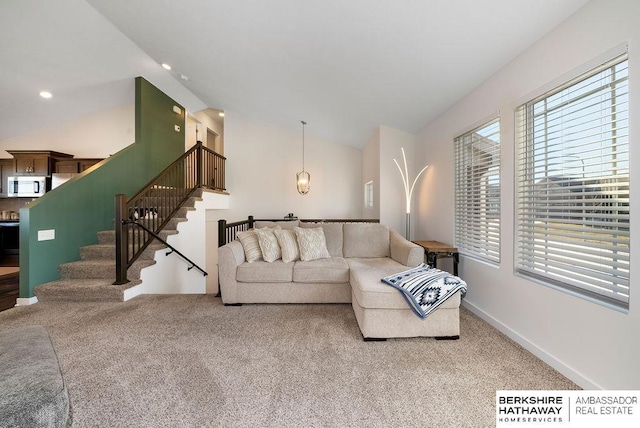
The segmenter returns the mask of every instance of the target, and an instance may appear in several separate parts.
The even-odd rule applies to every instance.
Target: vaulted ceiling
[[[143,75],[193,112],[206,107],[221,109],[298,130],[300,120],[308,121],[307,132],[334,142],[362,147],[379,124],[415,133],[581,7],[588,0],[226,0],[2,0],[0,14],[0,140],[59,123],[132,101],[133,76]],[[37,93],[45,88],[55,94],[51,100],[42,100]],[[170,72],[162,69],[159,64],[165,62],[174,67]]]

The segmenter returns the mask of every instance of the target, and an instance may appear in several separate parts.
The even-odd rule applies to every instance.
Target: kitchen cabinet
[[[80,159],[64,160],[59,160],[55,162],[54,169],[54,173],[79,173],[84,171],[90,167],[103,160],[102,159],[92,158],[78,158]]]
[[[99,162],[103,160],[104,159],[96,158],[87,158],[85,159],[78,159],[79,167],[79,172],[82,172]]]
[[[8,177],[12,176],[14,172],[14,159],[0,159],[0,197],[7,197],[8,191]]]
[[[49,164],[49,158],[45,155],[36,155],[22,156],[15,156],[15,175],[36,175],[47,176],[50,169]]]
[[[13,175],[20,176],[28,175],[41,176],[50,176],[54,169],[55,162],[73,158],[73,155],[58,152],[50,151],[22,150],[7,150],[7,152],[14,156],[14,168]]]
[[[68,160],[58,161],[55,163],[54,172],[57,173],[78,173],[79,171],[78,161],[74,159],[75,160]]]

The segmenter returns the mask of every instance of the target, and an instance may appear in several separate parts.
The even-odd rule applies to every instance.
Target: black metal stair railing
[[[128,282],[127,271],[131,266],[163,229],[177,212],[199,187],[225,191],[225,158],[204,146],[199,142],[170,165],[135,195],[128,199],[122,194],[116,195],[115,211],[116,253],[116,280],[113,284],[124,284]],[[206,275],[206,272],[187,259],[195,267]],[[179,255],[185,258],[181,253],[172,248]]]
[[[142,229],[169,248],[169,251],[165,253],[167,256],[173,253],[175,253],[189,263],[191,265],[186,269],[189,270],[195,268],[201,272],[205,277],[209,274],[192,261],[186,256],[170,244],[159,235],[155,233],[143,224],[142,224],[137,220],[128,220],[127,223],[134,226],[138,227]]]

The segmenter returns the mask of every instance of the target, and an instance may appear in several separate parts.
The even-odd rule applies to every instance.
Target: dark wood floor
[[[0,311],[6,310],[15,306],[16,300],[19,296],[19,271],[14,272],[4,273],[0,274]],[[18,266],[18,260],[17,256],[5,256],[0,259],[0,270],[4,267]]]

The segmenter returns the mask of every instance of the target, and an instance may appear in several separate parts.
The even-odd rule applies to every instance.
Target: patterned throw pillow
[[[268,262],[272,262],[281,258],[281,251],[280,246],[274,232],[277,228],[263,228],[259,229],[255,229],[255,233],[257,237],[264,261]]]
[[[247,262],[252,262],[260,260],[263,260],[262,254],[257,237],[255,231],[251,229],[247,231],[238,232],[236,236],[240,241],[242,245],[245,255]]]
[[[300,252],[300,259],[303,261],[307,261],[326,258],[330,258],[330,256],[326,246],[326,242],[324,232],[321,227],[315,228],[304,228],[296,227],[295,231]]]
[[[274,233],[279,243],[282,255],[282,261],[286,263],[298,260],[300,259],[300,255],[296,235],[294,230],[283,230],[275,229]]]

